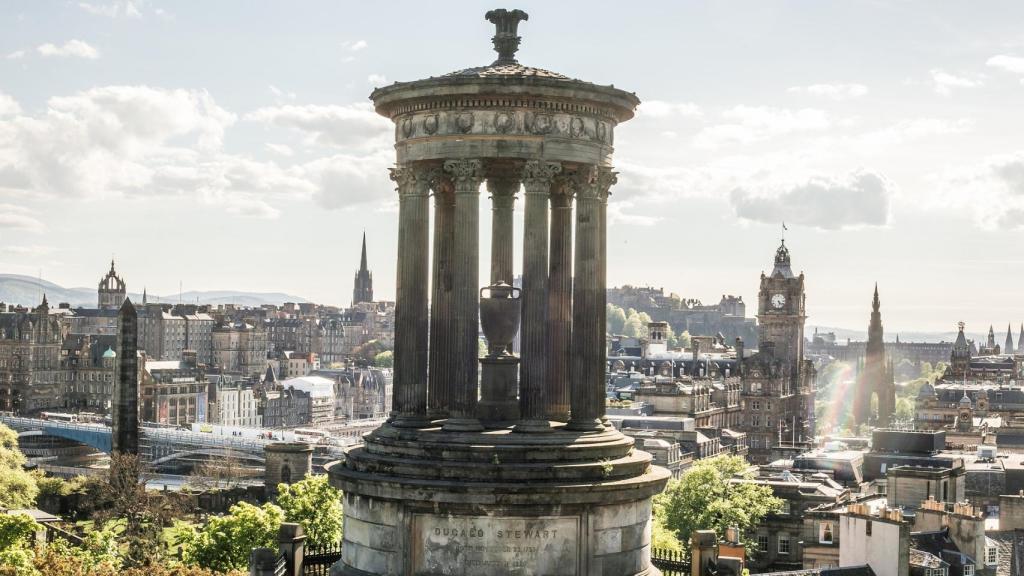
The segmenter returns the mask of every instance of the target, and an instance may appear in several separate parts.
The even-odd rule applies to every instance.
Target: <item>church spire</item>
[[[880,310],[880,303],[878,291],[878,286],[876,281],[875,285],[873,299],[872,308],[874,313],[878,313]]]
[[[1019,354],[1024,354],[1024,322],[1021,325],[1017,343],[1017,348],[1016,352]]]
[[[366,237],[365,229],[363,232],[361,256],[360,271],[367,271],[368,267],[367,262]]]
[[[1014,351],[1014,349],[1011,324],[1008,323],[1006,337],[1003,350],[1003,354],[1012,355]]]

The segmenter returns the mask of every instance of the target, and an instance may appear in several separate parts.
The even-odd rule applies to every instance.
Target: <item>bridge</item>
[[[232,457],[244,465],[261,466],[264,462],[264,446],[281,440],[217,435],[143,424],[140,428],[139,440],[140,454],[144,460],[157,466],[200,460],[213,460]],[[21,417],[0,413],[0,422],[18,432],[20,437],[37,436],[50,436],[70,440],[108,454],[112,451],[111,428],[103,424],[68,422]],[[342,434],[333,440],[341,445],[316,445],[322,455],[332,459],[343,458],[343,446],[357,443],[358,439]]]

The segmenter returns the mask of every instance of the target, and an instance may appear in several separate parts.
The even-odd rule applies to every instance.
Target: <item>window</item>
[[[832,522],[822,522],[820,525],[819,543],[827,544],[831,544],[834,542],[833,537],[833,532],[834,528]]]
[[[754,399],[751,403],[751,408],[754,410],[760,410],[761,408],[760,402]]]
[[[871,536],[872,534],[872,521],[867,519],[865,527],[865,532],[866,536]]]
[[[754,414],[751,418],[752,426],[757,427],[761,426],[760,425],[760,417]]]
[[[778,537],[778,553],[781,555],[788,555],[790,551],[790,540],[788,534],[784,533],[780,533]]]
[[[963,568],[963,576],[974,576],[974,565],[964,565]]]
[[[994,565],[998,563],[998,548],[993,545],[987,545],[985,551],[985,564],[990,565]]]
[[[789,515],[792,513],[791,510],[791,505],[790,501],[786,500],[783,500],[781,511],[780,513],[785,515]]]
[[[759,534],[757,537],[758,550],[762,552],[767,552],[769,547],[769,540],[767,535],[763,534]]]

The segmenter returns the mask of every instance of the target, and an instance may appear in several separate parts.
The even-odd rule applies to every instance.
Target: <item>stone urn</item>
[[[488,342],[488,355],[493,358],[508,354],[507,350],[518,332],[520,323],[521,289],[500,282],[493,285],[484,287],[480,291],[480,319],[483,332]]]

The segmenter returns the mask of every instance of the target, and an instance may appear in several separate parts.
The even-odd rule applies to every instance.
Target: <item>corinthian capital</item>
[[[405,165],[389,169],[389,176],[397,185],[397,190],[400,197],[417,196],[425,196],[429,194],[432,172],[437,169],[432,169],[428,167],[415,165]]]
[[[453,180],[457,190],[461,189],[477,191],[484,176],[483,163],[478,159],[459,159],[457,160],[448,160],[444,162],[443,169]]]
[[[613,171],[611,167],[597,167],[596,186],[598,190],[599,199],[605,201],[610,194],[610,187],[617,183],[617,172]]]
[[[562,172],[562,168],[561,163],[532,160],[525,163],[522,170],[522,178],[526,193],[548,193],[556,176]]]

